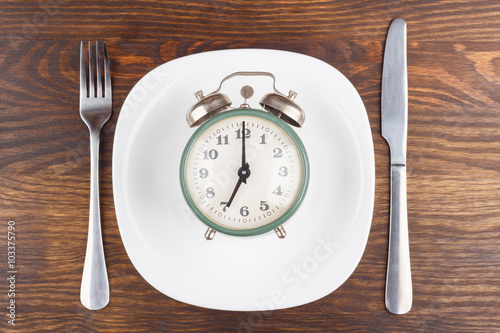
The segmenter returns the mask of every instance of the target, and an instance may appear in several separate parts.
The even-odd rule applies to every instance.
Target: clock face
[[[308,161],[302,142],[291,128],[275,116],[263,111],[248,109],[238,109],[220,114],[207,121],[194,133],[187,145],[182,158],[180,174],[183,193],[188,203],[196,215],[211,228],[231,235],[244,236],[260,234],[276,228],[292,216],[304,198],[309,177]]]

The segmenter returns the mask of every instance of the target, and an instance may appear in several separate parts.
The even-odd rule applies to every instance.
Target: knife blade
[[[406,181],[406,155],[408,111],[407,55],[406,44],[406,21],[402,18],[395,18],[390,25],[385,46],[382,80],[381,101],[381,129],[382,135],[389,145],[391,162],[390,171],[391,178],[389,244],[386,282],[385,303],[389,312],[396,314],[403,314],[408,312],[412,305],[412,288],[407,214]]]

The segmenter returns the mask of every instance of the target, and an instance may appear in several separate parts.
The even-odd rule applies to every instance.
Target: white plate
[[[361,259],[368,237],[373,212],[375,179],[373,143],[368,118],[360,96],[346,77],[329,65],[312,57],[282,51],[246,49],[209,52],[185,57],[163,64],[143,77],[131,91],[124,103],[117,124],[113,152],[113,186],[117,219],[124,245],[133,264],[144,279],[165,295],[186,303],[213,309],[255,311],[293,307],[317,300],[338,288],[351,274]],[[276,88],[285,94],[291,89],[299,93],[295,101],[307,113],[304,127],[295,130],[303,141],[309,154],[311,173],[308,193],[298,212],[284,225],[288,235],[281,240],[272,232],[257,236],[241,238],[217,233],[213,241],[204,240],[205,227],[190,211],[182,196],[179,179],[179,163],[184,146],[193,132],[185,120],[186,112],[196,102],[193,93],[201,89],[207,94],[215,90],[224,76],[237,71],[267,71],[276,75]],[[247,77],[227,80],[222,89],[238,107],[243,101],[238,90],[249,82],[256,92],[248,103],[256,108],[261,97],[272,90],[271,78]]]

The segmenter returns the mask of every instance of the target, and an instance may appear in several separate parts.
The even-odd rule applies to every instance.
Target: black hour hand
[[[246,183],[247,178],[250,176],[250,172],[249,165],[247,162],[244,167],[242,167],[238,170],[238,174],[239,178],[237,183],[227,204],[225,208],[230,206],[232,202],[242,183]]]

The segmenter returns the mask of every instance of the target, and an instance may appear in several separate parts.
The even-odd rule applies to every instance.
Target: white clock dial
[[[297,140],[275,121],[271,121],[267,113],[253,110],[254,113],[240,115],[235,111],[231,111],[232,116],[221,117],[197,136],[185,154],[185,178],[186,191],[196,212],[215,224],[229,230],[250,230],[265,226],[293,213],[298,203],[299,194],[303,194],[308,170],[305,170],[305,155],[297,144]]]

